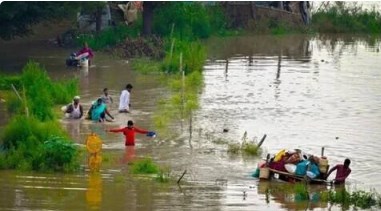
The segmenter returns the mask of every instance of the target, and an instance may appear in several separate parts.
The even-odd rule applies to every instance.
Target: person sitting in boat
[[[351,172],[351,170],[349,167],[350,163],[351,163],[350,159],[346,158],[344,162],[344,164],[338,164],[334,167],[329,170],[326,177],[327,179],[331,173],[336,170],[336,176],[334,180],[333,181],[334,183],[339,184],[345,183],[346,178],[348,177]]]
[[[63,109],[65,113],[65,117],[66,116],[69,118],[76,119],[80,119],[83,115],[83,108],[81,104],[79,102],[80,98],[79,96],[75,96],[72,103],[67,106],[66,105]]]
[[[75,55],[76,55],[76,59],[79,60],[84,59],[84,58],[88,59],[89,66],[90,64],[91,66],[91,61],[94,56],[93,52],[88,46],[87,42],[84,42],[83,47],[82,49],[78,51]]]
[[[106,113],[113,121],[114,119],[114,118],[109,112],[107,108],[107,105],[104,103],[103,102],[102,98],[98,98],[96,102],[93,103],[89,111],[88,110],[88,114],[91,120],[98,122],[111,121],[106,118]]]

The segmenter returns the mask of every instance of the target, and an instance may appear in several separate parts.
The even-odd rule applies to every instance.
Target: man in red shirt
[[[143,134],[145,134],[148,136],[155,136],[155,132],[144,130],[133,126],[133,121],[129,120],[127,124],[127,127],[116,129],[111,129],[107,131],[109,132],[113,132],[118,133],[116,132],[121,132],[124,134],[125,138],[125,146],[131,146],[135,145],[135,132]]]
[[[349,167],[351,161],[347,158],[344,162],[344,166],[343,164],[339,164],[332,168],[331,168],[327,174],[327,179],[331,173],[336,170],[337,170],[335,179],[334,180],[335,183],[338,184],[345,183],[345,179],[348,177],[351,172],[351,170]]]

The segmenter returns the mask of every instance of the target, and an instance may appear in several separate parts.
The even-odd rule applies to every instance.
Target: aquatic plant
[[[304,200],[308,200],[310,199],[308,190],[306,185],[300,183],[296,183],[294,187],[294,191],[296,196],[295,196],[299,201]]]
[[[325,190],[316,193],[310,192],[308,186],[304,183],[298,183],[294,184],[287,184],[273,185],[269,188],[271,193],[275,193],[280,192],[287,194],[292,194],[295,196],[295,200],[299,202],[303,201],[314,200],[319,200],[323,202],[328,202],[333,204],[337,204],[348,209],[352,206],[356,209],[357,208],[363,209],[367,209],[371,208],[375,206],[381,207],[380,195],[373,191],[368,191],[358,190],[350,192],[345,189],[345,187],[340,187],[335,189]]]
[[[160,168],[160,169],[155,178],[157,182],[164,183],[168,183],[170,180],[171,179],[170,174],[170,169],[168,168]]]
[[[252,141],[248,141],[247,138],[247,132],[245,131],[240,143],[232,143],[228,144],[228,153],[237,154],[241,152],[245,153],[247,155],[257,155],[261,154],[262,151],[261,150],[259,146],[258,148],[258,142],[257,144],[256,139],[255,137]]]
[[[137,174],[155,174],[159,173],[159,166],[153,162],[152,158],[147,157],[142,159],[134,161],[132,164],[131,168],[130,168],[132,173]]]

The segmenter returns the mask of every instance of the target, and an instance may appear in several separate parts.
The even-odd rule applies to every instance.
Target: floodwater
[[[26,42],[1,43],[0,69],[7,73],[20,70],[28,58],[44,65],[53,79],[79,77],[80,83],[81,100],[86,109],[100,95],[103,88],[108,87],[115,101],[111,106],[112,113],[117,117],[115,123],[95,124],[84,121],[61,121],[75,142],[82,147],[89,132],[96,132],[103,140],[103,162],[99,174],[89,173],[85,160],[83,164],[84,171],[74,174],[45,174],[9,171],[0,171],[0,210],[82,210],[86,209],[105,210],[268,210],[310,209],[317,210],[342,209],[337,206],[316,201],[298,202],[296,196],[268,191],[284,184],[261,182],[250,176],[260,158],[227,154],[228,143],[238,143],[246,130],[250,139],[258,139],[267,133],[262,158],[268,153],[275,153],[283,148],[289,149],[298,148],[320,156],[321,147],[325,147],[325,154],[329,159],[331,165],[342,162],[347,157],[352,160],[352,173],[348,179],[347,189],[374,190],[381,192],[381,166],[377,163],[381,147],[381,99],[380,44],[379,39],[369,37],[343,36],[326,36],[314,37],[300,36],[257,36],[219,39],[212,39],[207,42],[209,50],[204,70],[205,85],[200,95],[200,108],[193,116],[193,132],[191,142],[187,129],[176,126],[172,127],[173,134],[170,138],[160,134],[154,139],[138,135],[136,147],[125,148],[121,134],[106,134],[103,129],[125,125],[130,118],[140,127],[155,130],[152,118],[158,101],[168,95],[156,75],[140,75],[132,70],[127,60],[122,60],[97,52],[93,67],[86,69],[67,69],[64,65],[64,59],[73,49],[58,48],[44,40],[29,41],[27,51],[20,51]],[[174,180],[167,184],[158,183],[148,176],[134,176],[128,173],[128,163],[136,158],[150,156],[158,164],[168,168]],[[132,114],[117,114],[116,110],[120,91],[128,82],[132,84]],[[310,187],[311,192],[318,192],[328,187]],[[186,169],[187,173],[178,186],[176,181]],[[4,110],[4,104],[0,103],[0,109]],[[223,129],[228,129],[228,133],[223,133]]]

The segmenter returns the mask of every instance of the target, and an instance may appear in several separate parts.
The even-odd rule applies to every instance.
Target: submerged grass
[[[316,200],[320,200],[322,202],[340,205],[348,209],[353,205],[353,209],[357,210],[358,208],[362,209],[381,208],[381,195],[373,191],[368,191],[358,190],[350,192],[345,189],[345,187],[338,187],[334,189],[315,191],[310,191],[308,186],[303,183],[297,183],[295,184],[287,184],[271,185],[268,189],[270,193],[275,193],[292,194],[296,202],[299,202],[312,200],[316,202]]]
[[[172,180],[171,179],[170,174],[170,169],[167,167],[161,167],[155,163],[153,162],[152,158],[148,157],[138,160],[134,161],[130,167],[131,172],[134,174],[154,174],[155,176],[155,180],[160,183],[167,183]]]
[[[136,161],[132,163],[131,170],[132,173],[135,174],[158,174],[160,169],[158,165],[153,162],[152,158],[147,157]]]
[[[247,133],[246,130],[242,138],[241,143],[232,143],[228,144],[228,153],[235,154],[243,153],[247,155],[249,155],[256,156],[261,154],[262,152],[261,148],[257,146],[259,145],[258,144],[255,137],[252,141],[248,141],[247,138]]]

